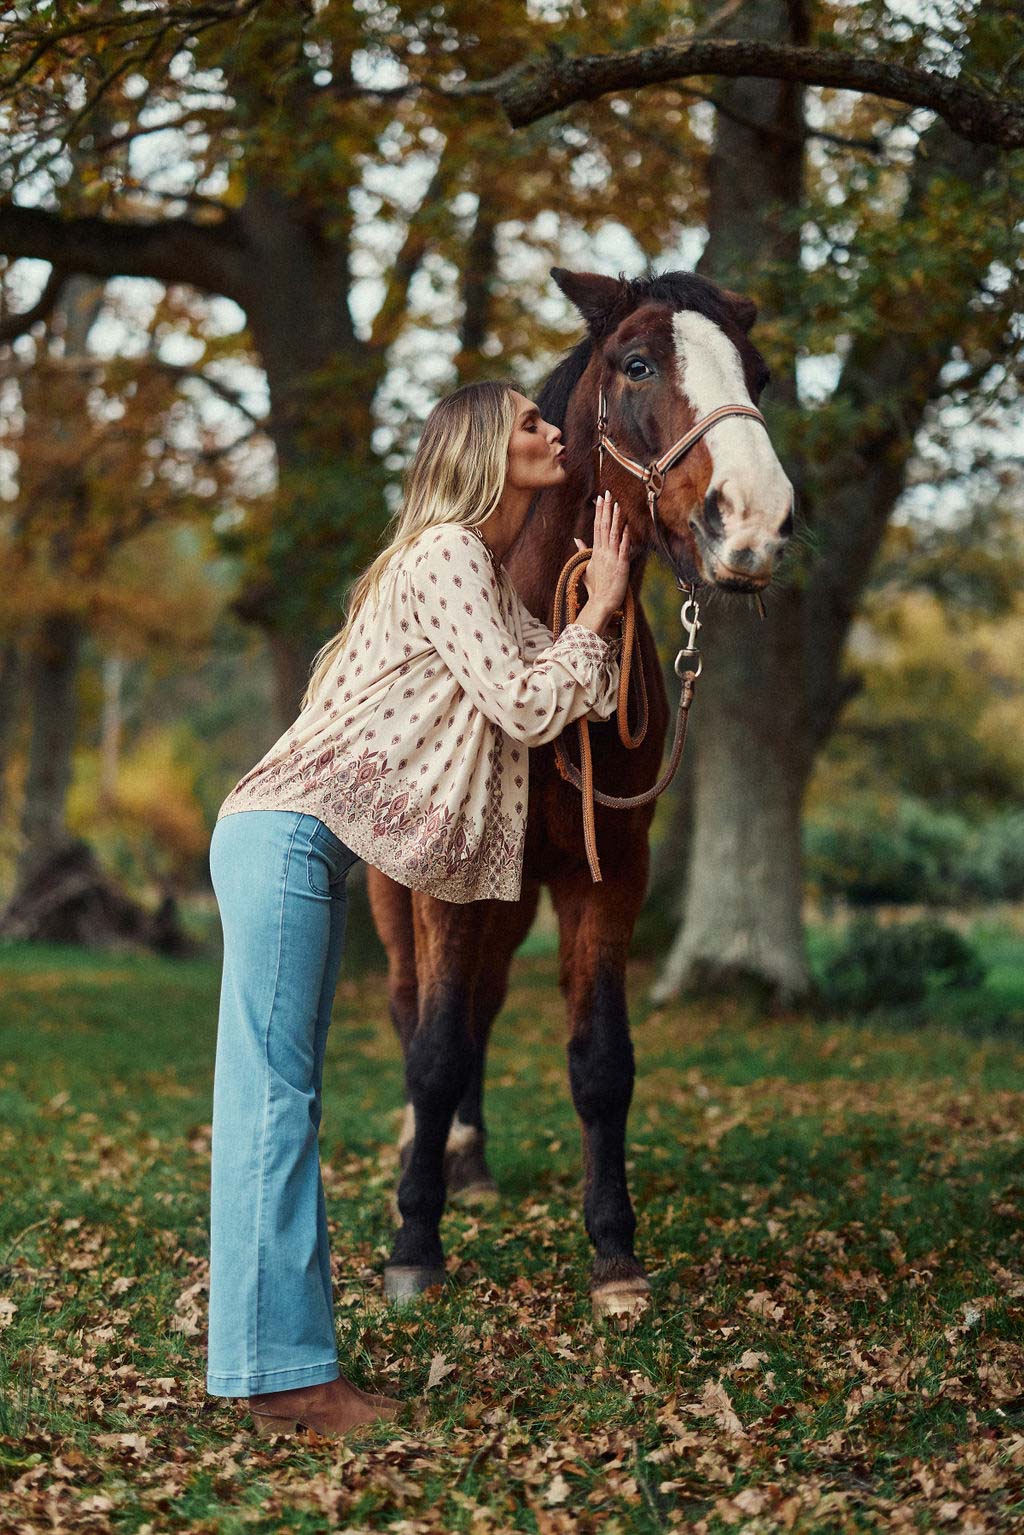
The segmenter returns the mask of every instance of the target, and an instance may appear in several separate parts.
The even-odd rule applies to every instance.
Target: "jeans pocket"
[[[323,850],[314,843],[309,846],[306,855],[306,871],[309,888],[315,894],[329,900],[333,892],[331,887],[333,874],[331,866]]]

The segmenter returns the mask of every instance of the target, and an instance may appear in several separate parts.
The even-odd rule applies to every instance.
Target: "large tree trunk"
[[[800,604],[795,592],[776,596],[763,622],[752,609],[716,610],[702,634],[705,665],[695,705],[695,800],[683,922],[652,991],[652,1001],[663,1001],[683,988],[732,989],[753,983],[784,1004],[804,995],[808,982],[801,917],[801,805],[807,770],[804,692],[799,675],[791,677],[791,657],[800,655]]]
[[[38,622],[29,640],[24,695],[30,723],[28,762],[21,816],[22,840],[16,867],[16,893],[28,888],[37,869],[67,845],[66,805],[77,733],[77,675],[84,630],[81,618],[71,608],[55,607]],[[82,479],[75,449],[87,420],[87,387],[76,380],[60,391],[51,391],[31,377],[23,388],[28,427],[22,449],[22,496],[33,505],[38,500],[49,514],[56,531],[49,536],[47,550],[51,571],[61,573],[71,568],[78,533],[87,514],[88,491]],[[67,283],[53,319],[67,358],[81,357],[102,303],[103,284],[77,276]]]
[[[818,548],[809,575],[770,595],[763,625],[716,604],[702,632],[707,662],[694,712],[696,772],[693,849],[687,875],[684,920],[653,993],[660,1002],[687,986],[754,981],[784,1000],[795,1000],[808,983],[801,917],[802,893],[800,834],[802,799],[816,753],[828,738],[856,682],[841,675],[846,639],[881,539],[903,485],[915,435],[939,386],[940,371],[962,328],[975,285],[984,278],[987,262],[968,242],[944,247],[942,272],[927,251],[933,282],[963,293],[963,307],[947,303],[938,315],[924,297],[920,315],[880,316],[877,333],[858,337],[847,356],[837,390],[845,420],[855,422],[824,468],[801,462],[798,443],[784,444],[782,456],[798,490],[798,508],[816,528]],[[743,254],[753,250],[782,255],[799,282],[798,252],[779,237],[772,209],[800,199],[793,145],[799,142],[798,103],[781,86],[741,81],[741,100],[729,95],[729,107],[748,121],[770,122],[770,132],[756,132],[720,115],[712,173],[712,237],[702,262],[709,276],[740,289],[754,284],[778,315],[799,304],[799,291],[770,290]],[[980,185],[996,156],[989,148],[967,145],[939,121],[926,134],[910,177],[905,209],[907,221],[918,213],[932,178],[965,177]],[[780,28],[798,12],[767,2],[740,13],[749,26],[774,11]]]
[[[682,905],[682,924],[651,994],[662,1002],[685,987],[718,988],[753,982],[787,1003],[806,993],[809,983],[801,919],[801,805],[807,770],[800,603],[798,592],[785,590],[770,596],[765,620],[740,602],[717,602],[707,611],[701,637],[706,662],[693,712],[692,833]],[[709,241],[699,265],[706,276],[745,293],[758,286],[757,261],[798,265],[799,231],[782,229],[780,217],[801,200],[803,158],[801,88],[774,82],[740,80],[718,88],[731,116],[719,113],[709,173]],[[746,7],[735,20],[747,34],[803,42],[802,9],[773,0],[762,0]]]
[[[30,884],[36,870],[67,844],[66,799],[70,783],[77,722],[76,682],[83,633],[79,620],[67,615],[56,615],[44,621],[36,635],[28,668],[26,696],[31,722],[29,756],[21,820],[22,844],[16,871],[16,889],[21,890]]]
[[[237,221],[246,252],[245,274],[238,291],[267,379],[272,408],[268,428],[276,450],[278,481],[272,523],[264,538],[249,541],[250,568],[233,608],[240,617],[261,627],[267,636],[275,682],[276,727],[283,731],[296,715],[315,651],[342,625],[347,587],[379,550],[379,536],[388,514],[383,492],[385,472],[372,446],[374,397],[387,366],[388,350],[404,318],[408,289],[426,251],[437,199],[446,193],[448,172],[442,160],[418,211],[411,220],[370,339],[357,337],[348,306],[349,244],[345,228],[327,237],[318,223],[277,188],[251,177]]]
[[[4,793],[9,763],[16,730],[22,675],[21,657],[16,641],[10,640],[0,645],[0,813],[3,809]]]

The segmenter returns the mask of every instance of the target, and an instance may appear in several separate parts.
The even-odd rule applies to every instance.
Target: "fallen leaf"
[[[425,1389],[428,1390],[436,1386],[439,1382],[456,1369],[455,1363],[446,1361],[445,1357],[441,1352],[433,1356]]]

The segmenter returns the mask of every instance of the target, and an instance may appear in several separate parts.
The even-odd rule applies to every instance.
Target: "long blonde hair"
[[[301,707],[304,711],[318,692],[322,682],[347,643],[359,611],[368,598],[376,599],[383,573],[393,558],[427,527],[450,522],[476,528],[496,509],[505,484],[509,446],[517,418],[514,383],[489,379],[465,385],[439,401],[426,419],[413,461],[407,473],[402,501],[389,526],[390,541],[352,586],[346,620],[341,630],[321,648],[315,657]]]

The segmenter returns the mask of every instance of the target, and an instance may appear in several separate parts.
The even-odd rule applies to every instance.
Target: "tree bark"
[[[764,624],[718,607],[704,629],[706,663],[694,712],[696,773],[694,845],[686,883],[685,918],[653,991],[659,1002],[687,987],[750,979],[784,1000],[795,1000],[809,984],[800,913],[802,897],[800,823],[803,797],[814,761],[856,686],[841,672],[849,628],[893,508],[903,489],[914,440],[983,272],[969,248],[944,250],[946,270],[931,272],[935,283],[954,282],[963,295],[963,306],[947,305],[944,326],[937,330],[926,303],[919,321],[907,314],[898,330],[885,321],[853,344],[836,389],[844,419],[859,422],[822,470],[801,461],[797,444],[785,455],[805,518],[815,525],[818,548],[810,573],[769,594]],[[799,200],[797,162],[783,135],[761,135],[720,116],[712,165],[711,238],[701,263],[716,280],[743,289],[753,274],[743,272],[744,251],[756,249],[783,256],[799,282],[798,256],[772,213]],[[953,175],[981,183],[997,153],[982,146],[967,146],[941,121],[928,130],[913,168],[904,212],[915,216],[932,178]],[[741,100],[729,99],[743,117],[771,112],[766,96],[781,89],[743,81]],[[774,313],[799,304],[799,292],[767,291]],[[746,9],[744,18],[764,24],[768,5]],[[797,20],[777,5],[776,25]],[[795,377],[787,385],[789,403],[795,403]],[[790,128],[799,125],[791,99]]]
[[[30,724],[27,772],[21,812],[21,843],[15,874],[16,891],[27,889],[37,869],[67,845],[66,805],[77,735],[77,676],[84,626],[72,607],[47,612],[29,639],[24,694]],[[86,514],[87,492],[75,460],[74,445],[87,420],[87,383],[70,376],[65,390],[52,392],[36,386],[30,375],[25,388],[26,434],[23,444],[21,497],[38,498],[56,530],[49,538],[48,557],[52,571],[65,571],[74,556],[76,535]],[[102,304],[103,286],[85,277],[69,278],[54,313],[68,359],[85,354],[87,338]],[[33,477],[32,442],[39,449],[38,478]],[[50,440],[60,446],[55,463],[47,457]]]
[[[21,655],[17,643],[12,639],[0,645],[0,822],[3,818],[6,810],[5,802],[7,774],[17,725],[22,679]]]
[[[455,361],[456,375],[460,385],[486,376],[488,361],[481,352],[489,328],[495,279],[498,265],[497,230],[501,212],[496,188],[493,182],[482,180],[478,187],[478,205],[473,229],[464,254],[461,281],[463,312],[459,332],[459,346]]]
[[[1011,150],[1024,146],[1024,108],[1018,98],[983,90],[959,77],[851,52],[774,42],[755,32],[752,36],[723,39],[701,39],[625,52],[578,56],[561,51],[514,67],[492,81],[469,82],[449,89],[452,95],[490,95],[499,101],[512,127],[521,128],[579,102],[596,100],[604,95],[704,76],[779,81],[854,90],[932,110],[966,141]],[[731,22],[736,32],[750,33],[749,18],[744,10]]]
[[[100,767],[98,801],[101,808],[110,809],[116,805],[123,729],[123,689],[124,663],[122,657],[114,655],[105,657],[102,664],[103,704],[101,718],[100,745]]]
[[[73,751],[77,732],[76,684],[83,631],[80,622],[71,615],[55,615],[42,623],[29,661],[26,694],[31,723],[27,774],[21,816],[22,844],[16,867],[16,891],[29,887],[38,868],[66,846],[69,841],[66,818],[66,802],[72,774]]]
[[[764,621],[738,602],[717,603],[707,612],[701,636],[706,664],[693,711],[692,834],[682,905],[682,923],[650,995],[658,1003],[686,988],[716,989],[751,983],[787,1004],[808,992],[809,979],[801,920],[801,805],[807,770],[800,594],[785,590],[770,595]],[[698,268],[721,284],[747,292],[757,275],[749,256],[753,248],[765,264],[782,263],[795,270],[799,260],[799,231],[785,228],[781,216],[801,199],[803,169],[803,117],[800,87],[744,79],[725,89],[730,116],[719,113],[709,172],[709,239]],[[802,9],[779,0],[762,0],[745,8],[738,20],[756,36],[800,35],[806,25]],[[780,391],[792,402],[796,385],[791,377]]]

